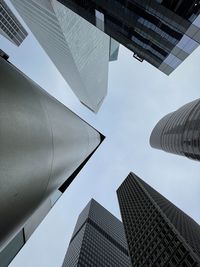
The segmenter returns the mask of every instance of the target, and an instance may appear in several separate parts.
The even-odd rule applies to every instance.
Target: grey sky
[[[51,211],[18,255],[10,265],[12,267],[60,267],[62,263],[72,232],[79,214],[92,196],[120,219],[120,215],[115,191],[130,171],[134,172],[193,218],[200,224],[200,190],[199,163],[182,157],[170,154],[151,148],[149,144],[149,137],[152,130],[159,119],[168,113],[178,108],[182,105],[199,97],[200,93],[199,84],[200,51],[199,47],[173,74],[168,77],[147,63],[141,63],[134,59],[131,52],[121,46],[118,61],[110,63],[108,94],[98,114],[94,114],[81,105],[69,87],[53,65],[50,60],[29,31],[29,36],[19,48],[15,46],[0,36],[0,47],[10,55],[10,61],[34,80],[47,91],[71,109],[96,128],[106,135],[106,139]]]

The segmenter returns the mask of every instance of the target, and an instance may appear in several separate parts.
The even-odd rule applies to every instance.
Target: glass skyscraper
[[[64,5],[70,8],[113,38],[134,52],[134,57],[141,61],[145,60],[163,72],[168,75],[182,63],[194,49],[198,47],[200,40],[200,2],[197,0],[190,1],[186,0],[154,0],[150,1],[146,0],[83,0],[74,1],[70,0],[58,0]]]
[[[188,157],[188,158],[200,161],[200,99],[196,100],[186,104],[177,110],[173,112],[168,114],[159,121],[152,131],[150,139],[150,143],[153,148],[164,150],[164,151],[184,156]]]
[[[200,266],[200,227],[196,222],[163,196],[134,174],[131,172],[121,185],[117,191],[118,198],[123,222],[127,239],[131,260],[134,267],[148,266],[161,267],[173,267],[178,266],[185,267]]]
[[[88,266],[95,267],[103,267],[107,266],[112,267],[120,266],[121,267],[131,267],[131,265],[128,253],[124,230],[122,222],[120,221],[97,202],[93,198],[80,214],[73,233],[62,267]]]
[[[11,0],[12,3],[32,32],[38,41],[55,65],[63,77],[67,82],[73,91],[82,103],[94,112],[98,111],[107,93],[108,79],[108,72],[109,58],[112,60],[113,52],[118,50],[111,41],[110,43],[110,37],[61,4],[56,0],[42,0]],[[115,60],[117,56],[117,51],[114,56]]]
[[[28,34],[24,28],[13,13],[4,0],[0,0],[0,34],[16,45],[19,46],[24,40]]]
[[[103,140],[104,136],[91,126],[54,98],[9,62],[0,56],[0,124],[1,128],[0,133],[0,227],[0,267],[8,266],[8,264],[29,238],[33,232],[43,219],[60,196],[68,187],[96,150]]]

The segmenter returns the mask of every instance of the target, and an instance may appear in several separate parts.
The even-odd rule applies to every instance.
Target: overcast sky
[[[11,264],[10,267],[61,267],[75,223],[79,214],[90,199],[94,198],[101,204],[120,219],[120,214],[116,194],[116,190],[131,170],[134,172],[189,215],[200,224],[200,177],[199,173],[200,163],[188,159],[151,148],[149,144],[150,133],[157,122],[166,114],[175,110],[184,104],[195,99],[199,98],[200,92],[199,84],[200,52],[199,48],[172,74],[168,77],[152,66],[145,62],[141,63],[134,59],[130,51],[121,46],[118,61],[110,63],[108,94],[98,114],[94,114],[81,105],[71,90],[33,36],[29,30],[29,36],[19,48],[0,36],[0,48],[10,55],[10,61],[47,91],[105,135],[106,139],[81,172],[59,200]]]

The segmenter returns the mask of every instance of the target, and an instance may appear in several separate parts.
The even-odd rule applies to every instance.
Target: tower
[[[110,54],[111,49],[117,50],[114,43],[110,43],[110,38],[104,33],[61,4],[56,0],[13,0],[12,3],[17,10],[40,44],[63,77],[67,82],[82,104],[86,106],[94,112],[97,112],[102,104],[107,93],[108,79],[108,69],[109,59],[112,60],[113,50]],[[116,52],[115,54],[115,60],[117,57]]]
[[[126,267],[131,266],[130,261],[128,254],[126,241],[122,222],[115,217],[97,202],[93,198],[80,214],[75,227],[67,252],[64,260],[63,267],[87,266],[100,267],[110,266],[117,267],[115,266]]]
[[[123,0],[119,1],[111,0],[91,0],[79,0],[75,1],[67,0],[57,0],[64,5],[80,15],[101,30],[132,51],[135,58],[141,61],[145,60],[157,68],[164,73],[168,75],[172,72],[199,46],[200,40],[200,3],[196,0],[192,1],[184,0],[177,1],[155,0],[150,1],[146,0]]]
[[[134,174],[131,172],[118,189],[117,192],[121,213],[122,219],[124,226],[131,259],[133,266],[139,267],[144,266],[182,266],[186,267],[195,266],[200,266],[200,227],[196,222],[163,196]]]
[[[86,163],[105,137],[92,127],[46,92],[38,85],[15,67],[11,63],[0,57],[0,123],[1,127],[0,132],[0,227],[0,259],[7,263],[12,259],[22,246],[28,239],[37,226],[46,215],[59,197],[66,189]]]
[[[200,100],[198,99],[186,104],[177,110],[173,112],[168,114],[160,120],[154,128],[151,134],[150,141],[150,145],[154,148],[166,151],[167,152],[176,154],[184,156],[188,158],[200,161]]]

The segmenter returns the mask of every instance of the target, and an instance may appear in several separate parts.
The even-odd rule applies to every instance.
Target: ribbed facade
[[[90,267],[106,267],[104,266],[114,267],[118,266],[122,267],[126,267],[131,266],[130,260],[128,254],[127,246],[124,231],[123,224],[115,217],[98,203],[92,199],[85,208],[79,216],[78,220],[76,225],[64,260],[63,267],[87,266]]]
[[[179,266],[183,267],[200,266],[200,226],[191,218],[151,187],[134,174],[130,173],[124,181],[117,191],[118,198],[123,222],[127,239],[130,254],[133,266],[137,267],[148,266],[148,267],[155,266],[159,267],[166,266],[170,267]]]
[[[95,0],[91,1],[87,0],[81,1],[57,0],[76,12],[123,45],[133,51],[134,57],[141,61],[145,60],[163,72],[168,75],[181,64],[194,49],[199,45],[200,39],[200,5],[199,1],[177,0],[155,0],[151,1],[147,0]]]
[[[81,102],[94,112],[97,112],[101,105],[107,93],[108,79],[109,50],[110,44],[110,38],[105,34],[82,18],[61,4],[56,0],[10,0],[45,51]]]
[[[157,124],[153,130],[151,134],[150,141],[151,146],[154,148],[160,149],[168,152],[188,157],[188,158],[200,161],[200,100],[198,99],[183,106],[174,112],[171,113],[162,118]]]
[[[21,44],[28,34],[24,28],[18,20],[5,2],[4,0],[0,0],[0,34],[7,38],[7,39],[13,43],[18,46]]]

